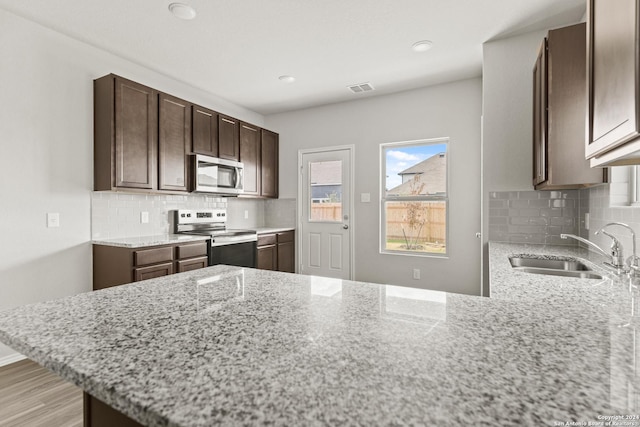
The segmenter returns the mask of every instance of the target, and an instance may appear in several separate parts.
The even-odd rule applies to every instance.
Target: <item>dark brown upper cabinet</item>
[[[587,0],[587,71],[588,93],[588,122],[586,144],[586,157],[590,160],[591,166],[608,166],[634,164],[640,164],[640,35],[638,31],[640,27],[640,0]]]
[[[240,130],[240,160],[244,165],[244,193],[240,196],[246,196],[270,198],[278,198],[278,134],[246,123],[241,123]]]
[[[239,159],[239,146],[240,124],[238,120],[234,118],[219,114],[218,117],[218,157],[226,159],[238,161]]]
[[[244,175],[244,191],[243,195],[252,196],[261,196],[261,187],[260,185],[261,171],[260,151],[261,147],[261,129],[255,126],[245,123],[240,123],[240,153],[239,160],[243,163],[244,167],[243,171]]]
[[[94,191],[124,189],[134,189],[155,190],[157,186],[157,129],[158,119],[157,92],[150,88],[111,74],[94,81]]]
[[[153,89],[115,75],[111,74],[94,80],[94,191],[127,190],[169,193],[184,193],[190,191],[191,152],[244,162],[245,192],[242,196],[278,198],[278,134],[271,132]]]
[[[218,113],[200,106],[192,105],[192,150],[194,153],[218,157]]]
[[[533,90],[534,94],[533,133],[534,168],[533,183],[536,190],[577,189],[605,182],[605,170],[590,167],[589,161],[584,159],[584,148],[586,121],[585,115],[587,98],[586,81],[586,25],[583,23],[549,31],[548,36],[542,43],[534,69]]]
[[[189,173],[188,153],[191,149],[191,103],[160,92],[158,97],[159,113],[159,134],[158,145],[159,179],[158,186],[159,190],[182,191],[188,191]]]
[[[547,180],[547,164],[546,139],[547,135],[546,128],[547,121],[546,94],[547,71],[546,64],[547,39],[545,38],[542,45],[539,50],[533,72],[533,184],[536,188]]]
[[[260,178],[261,196],[269,198],[278,198],[279,180],[278,182],[279,168],[278,160],[279,156],[279,135],[268,130],[262,129],[261,136],[261,141],[260,158],[261,156]]]

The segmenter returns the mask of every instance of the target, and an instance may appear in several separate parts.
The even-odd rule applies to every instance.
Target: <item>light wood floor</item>
[[[24,360],[0,368],[0,427],[82,427],[83,423],[82,409],[83,411],[82,391],[39,365],[29,360]]]

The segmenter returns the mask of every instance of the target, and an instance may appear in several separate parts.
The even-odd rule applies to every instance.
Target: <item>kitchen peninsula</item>
[[[608,297],[596,305],[571,305],[561,312],[544,301],[494,299],[219,265],[0,312],[0,340],[83,389],[89,402],[95,398],[142,425],[193,427],[219,425],[445,425],[449,426],[544,425],[570,421],[596,421],[602,416],[629,414],[625,396],[638,381],[626,374],[635,349],[621,324],[628,323],[628,290],[616,282],[602,283]]]

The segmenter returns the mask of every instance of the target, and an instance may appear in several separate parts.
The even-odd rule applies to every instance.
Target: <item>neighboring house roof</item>
[[[319,185],[342,184],[342,161],[327,161],[325,162],[315,162],[311,164],[310,171],[310,177],[311,185]]]
[[[414,189],[419,188],[423,183],[424,186],[419,194],[426,195],[424,194],[446,193],[446,153],[440,153],[432,156],[421,162],[414,165],[402,171],[397,175],[415,175],[414,179],[408,181],[387,191],[388,194],[395,194],[404,195],[413,194]]]

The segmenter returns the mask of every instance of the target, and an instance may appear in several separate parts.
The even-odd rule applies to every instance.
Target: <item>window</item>
[[[614,207],[636,207],[640,206],[640,166],[632,165],[628,166],[608,167],[609,195],[609,206]]]
[[[309,210],[310,214],[309,221],[328,222],[342,222],[342,161],[309,162],[310,187],[309,192],[311,205]]]
[[[381,144],[381,227],[380,252],[385,253],[426,256],[447,256],[448,220],[448,138]]]

